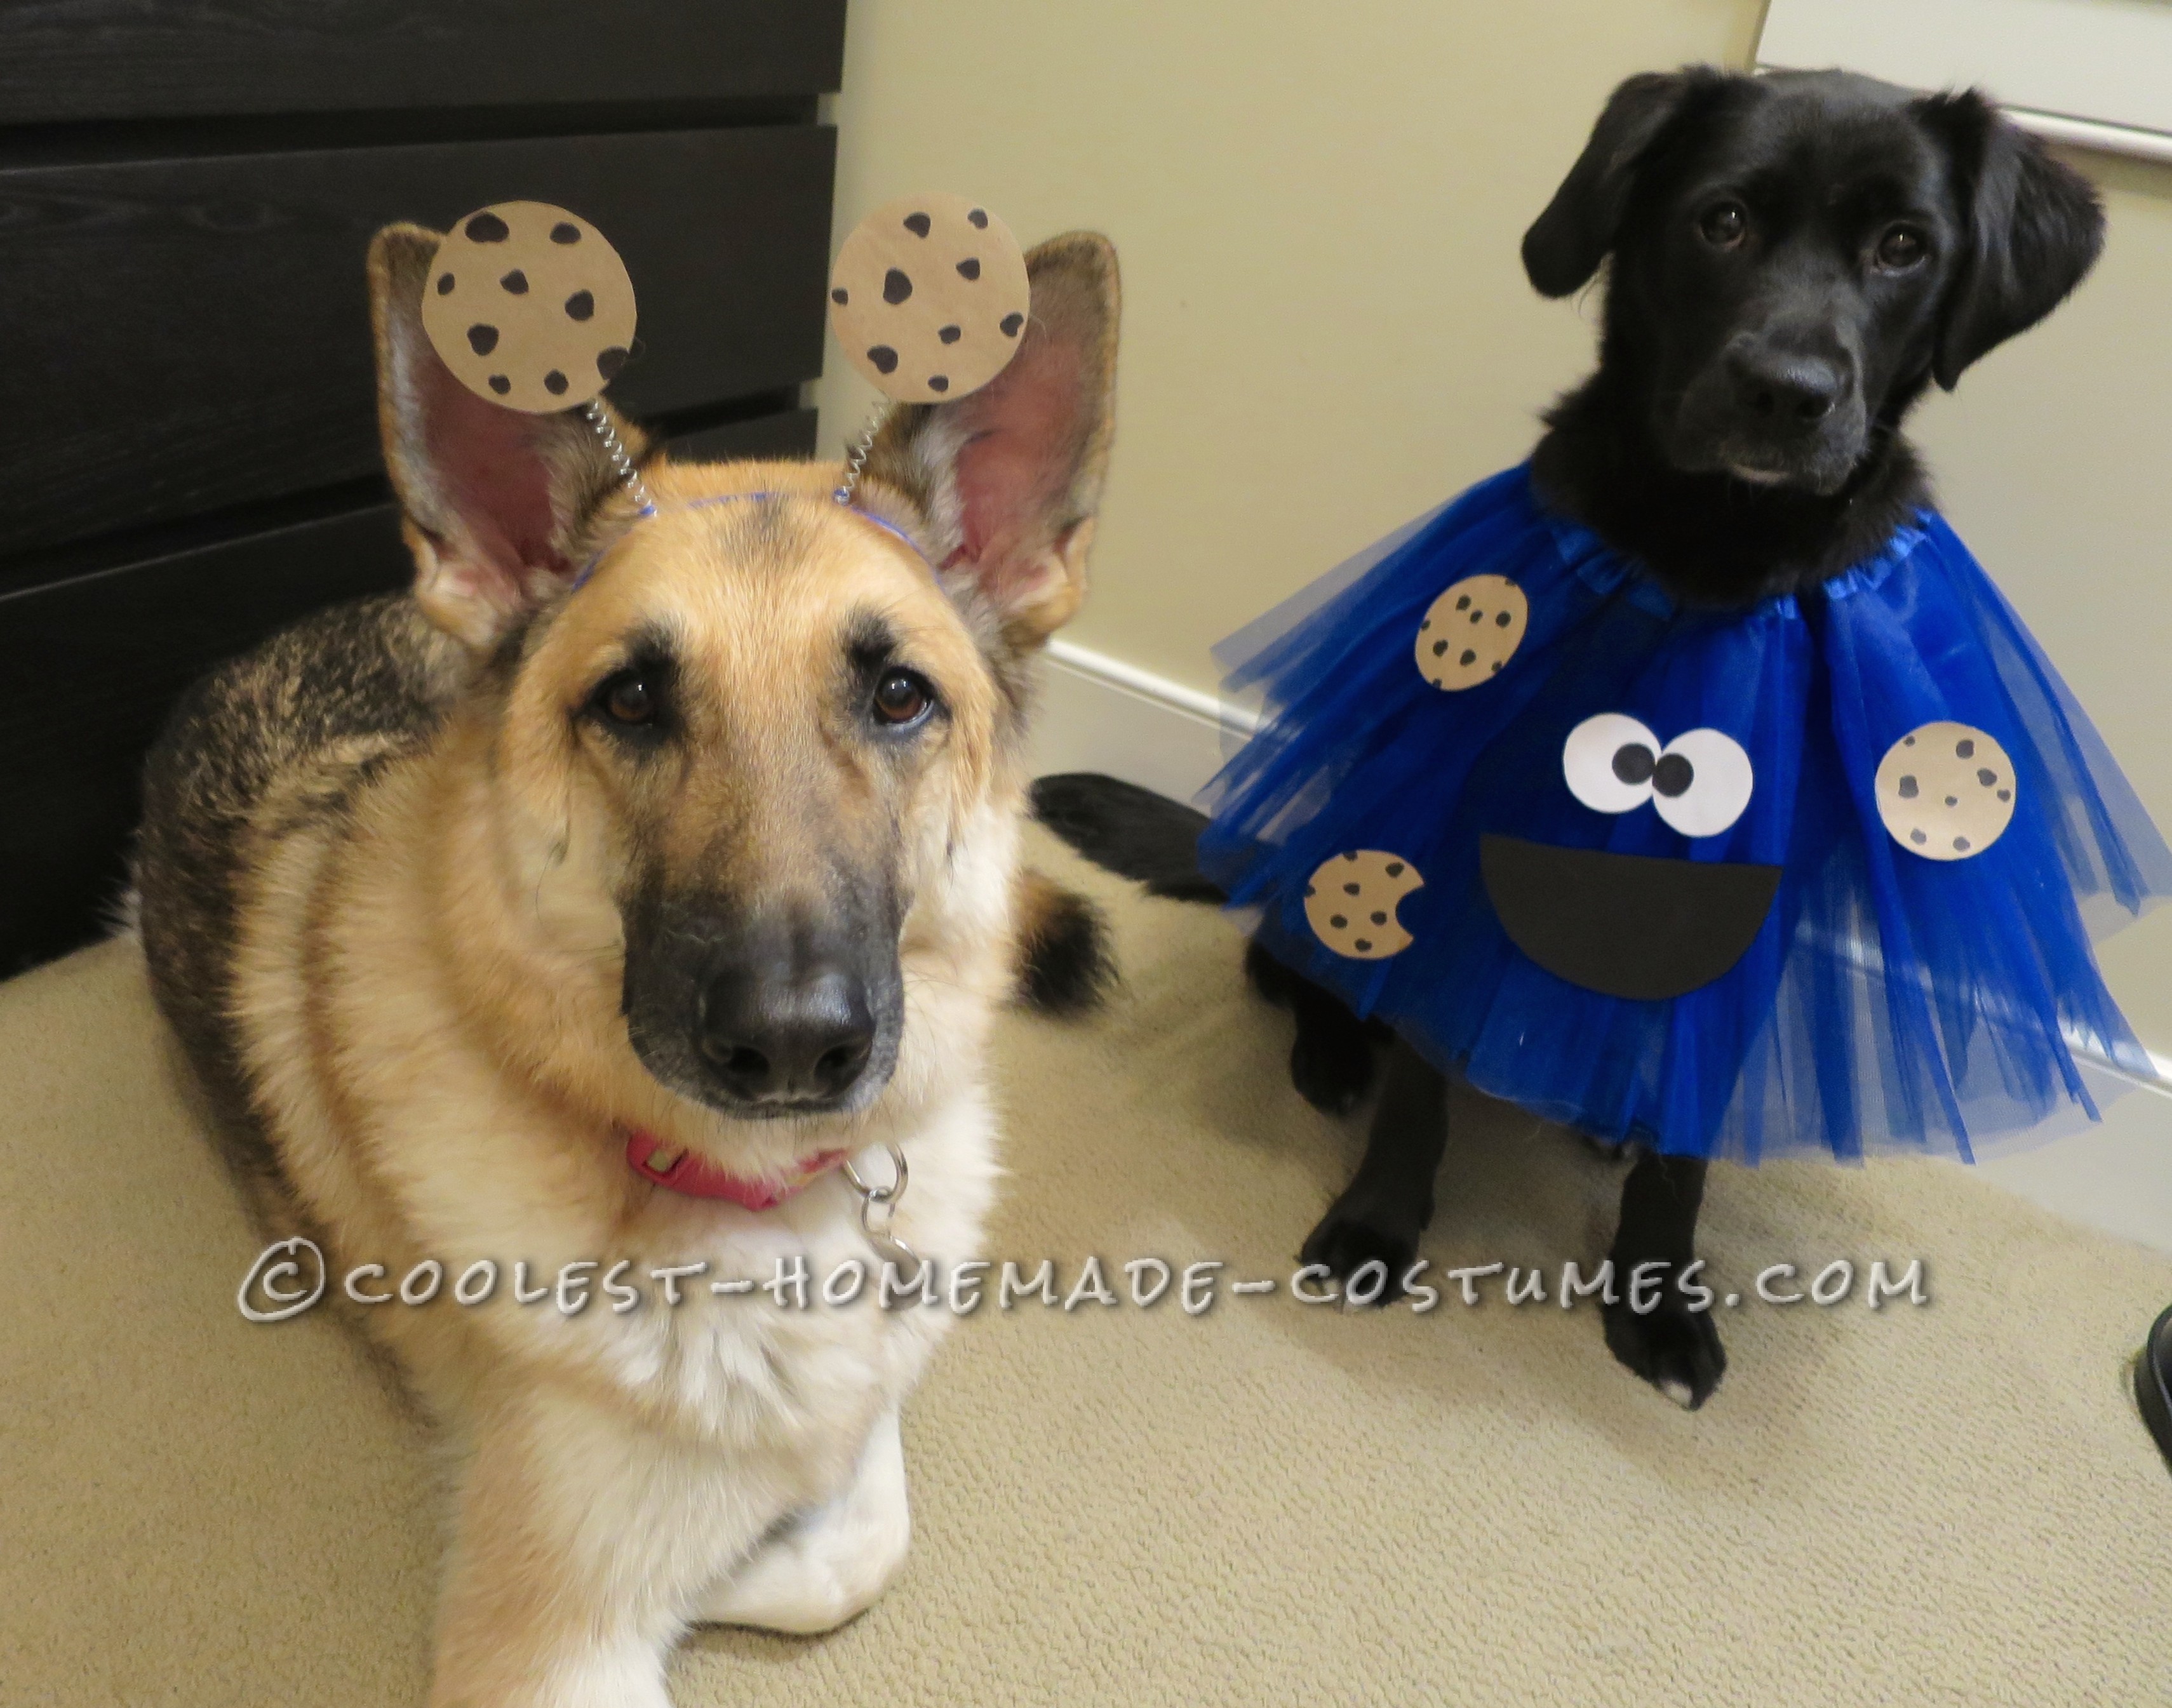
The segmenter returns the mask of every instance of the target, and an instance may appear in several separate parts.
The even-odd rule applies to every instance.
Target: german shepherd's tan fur
[[[1029,660],[1078,604],[1110,431],[1117,308],[1114,254],[1098,237],[1060,238],[1033,252],[1034,314],[1013,368],[976,397],[892,416],[852,509],[834,502],[835,465],[643,465],[659,514],[642,520],[578,416],[520,416],[469,397],[438,363],[418,325],[435,234],[401,226],[380,234],[370,256],[385,452],[419,572],[414,594],[340,608],[302,624],[198,685],[151,758],[137,869],[144,939],[159,1002],[187,1050],[266,1229],[316,1238],[336,1281],[353,1266],[524,1262],[540,1278],[574,1262],[710,1265],[711,1276],[763,1276],[798,1251],[814,1276],[870,1254],[847,1184],[833,1172],[764,1213],[654,1187],[628,1168],[625,1136],[639,1128],[741,1175],[775,1176],[825,1149],[901,1145],[911,1168],[897,1232],[938,1261],[975,1255],[997,1171],[981,1062],[992,1011],[1016,983],[1020,934],[1079,933],[1076,906],[1017,870]],[[897,1571],[908,1533],[896,1414],[950,1313],[712,1297],[700,1280],[680,1308],[533,1306],[379,1306],[354,1313],[460,1450],[455,1531],[439,1617],[434,1703],[659,1705],[669,1645],[703,1619],[816,1630],[852,1617]],[[705,1054],[706,978],[747,919],[783,921],[775,938],[865,964],[871,1040],[866,1072],[827,1103],[747,1103]],[[869,720],[869,674],[896,668],[932,689],[933,710],[904,730]],[[662,701],[667,713],[636,728],[619,711]]]

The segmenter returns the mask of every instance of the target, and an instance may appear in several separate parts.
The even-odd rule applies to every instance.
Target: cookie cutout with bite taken
[[[586,404],[599,394],[626,361],[635,334],[636,309],[632,284],[620,255],[593,226],[562,208],[535,201],[512,201],[486,207],[461,219],[439,246],[424,287],[422,315],[425,332],[448,368],[470,390],[488,400],[527,413],[552,413]]]
[[[1499,575],[1482,574],[1465,577],[1449,587],[1426,612],[1417,636],[1416,655],[1418,669],[1427,682],[1445,691],[1460,691],[1479,685],[1497,675],[1520,647],[1529,620],[1529,600],[1516,583]]]
[[[1414,941],[1396,915],[1400,902],[1424,884],[1416,868],[1397,854],[1375,850],[1362,850],[1336,855],[1317,867],[1308,884],[1304,906],[1308,922],[1323,943],[1338,955],[1357,959],[1383,959],[1401,953]]]
[[[1023,250],[1007,226],[979,203],[937,192],[901,199],[870,214],[844,241],[831,277],[831,319],[848,359],[877,389],[897,403],[927,404],[954,400],[981,389],[1002,372],[1019,349],[1030,312],[1030,288]]]
[[[1931,860],[1949,862],[1973,857],[1994,844],[2011,824],[2017,782],[2012,762],[2003,747],[1986,732],[1962,723],[1941,720],[1920,726],[1889,747],[1874,776],[1874,793],[1880,818],[1895,841],[1908,851]]]

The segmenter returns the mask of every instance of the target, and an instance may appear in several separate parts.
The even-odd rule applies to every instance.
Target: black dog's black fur
[[[1038,819],[1095,864],[1142,884],[1149,894],[1219,905],[1227,900],[1224,891],[1199,871],[1196,854],[1196,840],[1207,822],[1201,813],[1142,787],[1089,772],[1041,778],[1031,787],[1032,808]]]
[[[1535,457],[1542,492],[1689,600],[1725,607],[1824,580],[1870,555],[1929,497],[1927,480],[1899,425],[1933,380],[1950,389],[1970,363],[2048,314],[2085,275],[2101,247],[2102,217],[2091,188],[1972,93],[1925,99],[1842,73],[1748,78],[1704,69],[1630,78],[1611,98],[1583,154],[1524,241],[1526,272],[1545,295],[1578,290],[1611,255],[1599,365],[1590,379],[1556,405]],[[1888,266],[1883,245],[1898,233],[1915,239],[1910,265]],[[1732,207],[1742,215],[1740,237],[1723,246],[1708,234]]]
[[[1950,388],[1971,362],[2050,313],[2089,270],[2102,243],[2102,215],[2092,189],[1973,93],[1922,97],[1841,73],[1750,77],[1697,68],[1630,78],[1611,97],[1583,153],[1523,243],[1530,281],[1548,297],[1579,290],[1611,258],[1598,368],[1553,407],[1533,461],[1540,491],[1691,604],[1725,609],[1816,584],[1872,554],[1930,497],[1924,472],[1899,427],[1932,383]],[[1447,1136],[1444,1086],[1435,1071],[1396,1045],[1359,1170],[1303,1247],[1303,1257],[1345,1276],[1374,1259],[1401,1276],[1432,1215],[1434,1179]],[[1102,778],[1048,779],[1036,796],[1045,819],[1086,853],[1171,894],[1218,899],[1193,860],[1202,818]],[[1248,963],[1255,984],[1298,1018],[1292,1074],[1311,1102],[1335,1112],[1353,1106],[1374,1078],[1374,1031],[1335,999],[1255,950]],[[1726,1365],[1712,1320],[1669,1286],[1654,1310],[1632,1312],[1626,1296],[1605,1310],[1606,1340],[1622,1363],[1691,1407],[1710,1396]],[[1658,1264],[1669,1281],[1691,1261],[1706,1164],[1645,1152],[1628,1174],[1611,1257],[1620,1286],[1638,1265]]]

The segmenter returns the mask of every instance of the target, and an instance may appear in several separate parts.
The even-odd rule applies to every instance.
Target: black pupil
[[[1678,798],[1686,792],[1693,781],[1694,771],[1691,762],[1680,754],[1669,754],[1660,756],[1653,770],[1653,781],[1657,792],[1669,798]]]
[[[1631,743],[1617,749],[1612,759],[1612,769],[1616,777],[1624,783],[1634,787],[1653,778],[1655,766],[1654,756],[1648,748],[1639,743]]]
[[[926,695],[918,679],[907,672],[894,671],[884,675],[878,685],[875,697],[876,710],[884,719],[895,722],[908,722],[920,714],[927,704]]]
[[[1738,205],[1728,203],[1715,208],[1706,216],[1705,233],[1715,243],[1730,243],[1739,236],[1744,228],[1745,218],[1743,211]]]
[[[607,709],[613,717],[622,722],[637,723],[648,722],[653,712],[651,693],[647,683],[637,676],[619,679],[611,686],[606,699]]]
[[[1905,266],[1914,262],[1921,250],[1921,240],[1911,232],[1902,229],[1888,233],[1882,245],[1883,257],[1890,266]]]

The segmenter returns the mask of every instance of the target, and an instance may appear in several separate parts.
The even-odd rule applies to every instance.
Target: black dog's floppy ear
[[[2011,123],[1978,91],[1933,96],[1916,105],[1917,114],[1950,150],[1956,189],[1965,225],[1965,253],[1944,310],[1933,368],[1938,384],[1950,391],[1965,368],[2001,342],[2028,329],[2055,309],[2089,271],[2103,246],[2105,220],[2099,198],[2089,180],[2051,156],[2039,141]]]
[[[1536,291],[1549,298],[1564,297],[1578,290],[1591,278],[1614,244],[1639,161],[1683,109],[1689,95],[1712,74],[1688,70],[1635,75],[1617,86],[1596,122],[1586,147],[1546,207],[1524,235],[1521,252],[1527,275]]]

